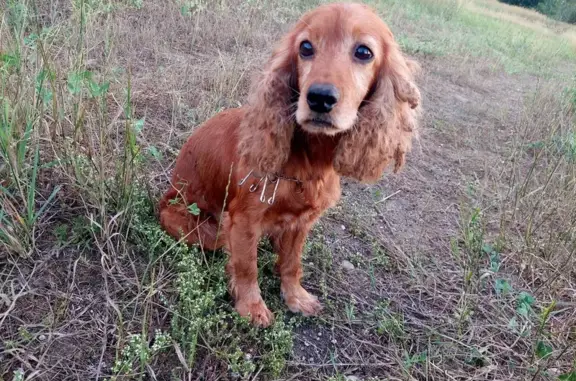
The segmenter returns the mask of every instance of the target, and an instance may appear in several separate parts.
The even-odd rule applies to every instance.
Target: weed
[[[345,305],[345,313],[347,320],[349,324],[352,324],[355,319],[356,315],[355,310],[354,300],[351,300],[350,302]]]
[[[390,311],[389,303],[385,302],[382,302],[374,308],[373,314],[376,324],[376,332],[380,335],[386,335],[393,340],[403,340],[405,337],[404,318],[401,314]]]
[[[24,372],[21,368],[14,371],[13,377],[13,381],[24,381],[25,379],[25,374]]]
[[[411,355],[407,352],[404,352],[403,366],[404,370],[408,373],[412,370],[412,368],[418,365],[422,365],[426,363],[428,358],[427,354],[426,352],[422,352]]]
[[[198,348],[207,348],[211,353],[225,362],[231,373],[244,377],[261,372],[272,375],[278,376],[285,366],[286,359],[292,347],[291,321],[286,322],[282,313],[277,312],[275,322],[270,328],[263,330],[252,327],[245,318],[241,318],[231,309],[230,302],[227,298],[225,266],[226,258],[218,255],[209,263],[203,259],[204,254],[196,247],[189,248],[185,244],[174,242],[158,225],[145,202],[139,207],[134,217],[133,228],[135,242],[139,242],[142,248],[146,248],[152,257],[161,259],[169,253],[174,262],[177,275],[175,284],[178,296],[177,303],[172,307],[171,336],[176,340],[185,360],[186,369],[193,369],[198,355]]]
[[[113,373],[120,376],[132,374],[136,362],[139,364],[139,369],[140,379],[143,379],[144,371],[145,367],[149,365],[151,360],[163,350],[170,346],[171,339],[169,335],[157,330],[154,337],[154,343],[150,346],[146,337],[140,334],[132,334],[128,336],[126,343],[119,356],[116,360],[112,368]],[[116,377],[112,377],[110,381],[116,380]]]

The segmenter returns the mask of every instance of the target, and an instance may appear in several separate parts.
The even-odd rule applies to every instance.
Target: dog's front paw
[[[241,300],[237,301],[235,307],[236,311],[243,317],[248,317],[253,325],[264,328],[269,326],[273,323],[274,319],[274,315],[272,313],[267,307],[263,300],[261,299],[254,301],[244,300],[246,301]]]
[[[290,310],[295,313],[300,312],[305,316],[314,316],[318,314],[322,309],[322,304],[319,302],[317,297],[309,293],[303,288],[299,285],[288,288],[290,290],[283,290],[283,296],[286,304]]]

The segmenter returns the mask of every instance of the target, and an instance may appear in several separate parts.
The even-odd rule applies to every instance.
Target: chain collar
[[[282,180],[294,182],[301,187],[302,186],[302,182],[296,178],[283,176],[278,174],[267,174],[263,176],[259,176],[255,175],[252,169],[246,176],[239,181],[238,185],[241,186],[245,184],[251,176],[259,180],[258,181],[250,185],[249,190],[252,194],[257,191],[261,184],[263,184],[261,193],[260,198],[260,202],[265,203],[271,205],[275,202],[275,198],[280,181]],[[272,196],[267,199],[265,193],[268,183],[273,184],[274,186]]]

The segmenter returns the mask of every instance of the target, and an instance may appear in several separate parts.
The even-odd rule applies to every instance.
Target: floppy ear
[[[420,93],[413,79],[415,73],[418,69],[417,63],[404,58],[395,42],[392,40],[387,43],[387,55],[383,63],[370,96],[364,102],[359,111],[358,120],[354,128],[344,134],[341,138],[334,157],[334,165],[337,172],[344,176],[351,177],[363,182],[374,182],[379,179],[387,165],[393,160],[395,164],[394,172],[398,171],[403,165],[405,161],[405,154],[410,150],[412,139],[417,129],[417,120],[419,112]]]
[[[288,159],[295,122],[293,117],[296,105],[293,98],[297,90],[297,78],[295,58],[293,52],[294,33],[290,33],[282,39],[260,76],[253,84],[249,95],[247,109],[239,129],[239,154],[245,165],[255,171],[262,173],[276,173]]]

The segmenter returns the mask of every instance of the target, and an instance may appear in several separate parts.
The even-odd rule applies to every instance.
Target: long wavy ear
[[[297,68],[293,51],[294,33],[290,33],[281,40],[260,76],[253,83],[248,100],[247,110],[240,126],[239,147],[239,154],[243,163],[253,170],[262,173],[270,173],[277,172],[288,159],[295,123],[293,115],[296,105],[294,98],[297,91]]]
[[[342,137],[336,150],[334,158],[334,165],[337,172],[344,176],[351,177],[363,182],[374,182],[380,178],[384,170],[391,161],[395,161],[394,173],[404,165],[406,153],[410,150],[413,137],[417,132],[420,98],[420,93],[414,82],[414,76],[419,68],[418,63],[405,59],[390,34],[387,40],[387,56],[383,63],[378,77],[371,93],[360,108],[358,120],[353,129],[347,132]]]

